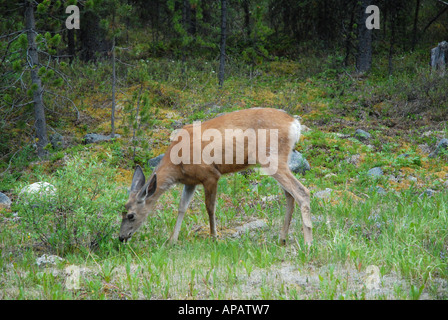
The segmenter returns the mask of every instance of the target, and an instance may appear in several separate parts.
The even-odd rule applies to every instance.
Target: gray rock
[[[430,197],[432,197],[435,193],[435,191],[431,189],[426,189],[423,193],[419,195],[419,198],[421,198],[425,196]]]
[[[21,202],[27,205],[35,208],[41,206],[43,200],[52,201],[56,195],[57,190],[55,186],[49,183],[45,182],[37,182],[32,184],[25,186],[20,192],[18,197]]]
[[[9,209],[11,205],[12,202],[9,197],[4,194],[0,192],[0,208],[4,208]]]
[[[84,144],[96,143],[104,141],[108,141],[111,140],[111,136],[110,135],[106,135],[91,133],[87,134],[83,137]],[[115,133],[115,138],[120,138],[121,136],[122,135],[116,134]]]
[[[56,262],[64,261],[64,259],[60,257],[55,255],[51,255],[43,254],[42,256],[36,259],[36,264],[39,266],[48,264],[51,265],[55,265],[58,263]]]
[[[301,132],[310,132],[311,130],[309,127],[303,124],[301,124]]]
[[[444,138],[438,144],[436,148],[433,152],[429,153],[431,154],[428,156],[432,158],[437,156],[441,150],[448,150],[448,139]]]
[[[267,228],[267,223],[263,220],[259,219],[245,224],[236,228],[235,230],[237,230],[230,236],[234,238],[239,238],[244,234],[251,231],[256,230],[263,229]]]
[[[397,184],[400,180],[400,179],[393,175],[389,175],[388,178],[389,181],[397,182]]]
[[[310,170],[310,166],[308,162],[303,156],[303,155],[295,150],[292,153],[288,163],[289,167],[292,172],[297,173],[305,174],[305,172]]]
[[[367,132],[361,129],[357,129],[355,132],[354,137],[358,140],[362,142],[367,142],[371,137],[371,135]]]
[[[418,145],[419,150],[423,153],[431,153],[431,148],[425,143],[426,144],[422,144]]]
[[[268,202],[277,201],[279,200],[279,196],[277,195],[273,195],[269,196],[264,196],[259,199],[263,202]]]
[[[326,188],[325,190],[314,193],[314,197],[322,199],[326,199],[329,198],[333,190],[330,188]]]
[[[216,105],[211,105],[208,110],[205,111],[205,114],[212,114],[212,113],[216,114],[221,112],[221,108],[223,107]]]
[[[26,186],[20,191],[19,196],[22,197],[28,197],[32,196],[35,197],[54,196],[56,193],[56,188],[52,184],[45,182],[37,182]]]
[[[148,166],[153,169],[153,168],[157,167],[160,162],[164,156],[164,154],[162,154],[158,156],[149,160],[148,161]]]
[[[378,186],[375,188],[377,193],[381,195],[383,195],[387,194],[386,190],[383,188],[379,186]]]
[[[65,147],[64,140],[62,135],[58,133],[55,133],[51,135],[50,134],[49,139],[51,144],[53,148],[54,149],[56,150],[61,149]]]
[[[344,160],[346,161],[346,162],[351,164],[355,166],[358,166],[359,163],[361,158],[360,154],[356,154]]]
[[[396,157],[398,158],[407,158],[411,155],[409,154],[405,153],[404,154],[400,154],[400,155]]]
[[[383,170],[379,167],[375,167],[371,169],[370,169],[367,174],[370,176],[375,177],[379,177],[383,175]]]
[[[184,125],[182,120],[174,120],[172,124],[173,128],[176,129],[182,128]]]

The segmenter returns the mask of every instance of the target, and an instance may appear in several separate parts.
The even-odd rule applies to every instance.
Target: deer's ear
[[[140,191],[137,196],[139,200],[140,201],[144,201],[144,200],[152,195],[153,195],[157,188],[157,177],[155,173],[150,180]]]
[[[137,164],[133,177],[131,187],[131,192],[137,192],[141,190],[145,183],[145,177],[142,168],[138,165]]]

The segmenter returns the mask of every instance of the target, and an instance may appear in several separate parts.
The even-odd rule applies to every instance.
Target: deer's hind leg
[[[205,203],[207,212],[209,216],[210,231],[210,235],[213,239],[217,237],[216,223],[215,212],[216,203],[217,187],[217,179],[210,179],[204,183]]]
[[[290,225],[295,206],[295,202],[294,198],[289,192],[284,189],[283,190],[286,197],[286,208],[285,217],[283,225],[280,236],[280,244],[286,244],[286,240]]]
[[[296,179],[287,166],[278,167],[278,171],[271,176],[276,179],[285,191],[286,199],[287,202],[286,213],[282,231],[281,230],[280,241],[284,243],[286,239],[293,211],[294,211],[294,200],[299,204],[302,217],[303,229],[305,242],[310,246],[312,242],[312,227],[310,207],[310,191]]]

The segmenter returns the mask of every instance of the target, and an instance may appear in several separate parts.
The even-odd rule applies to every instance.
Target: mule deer
[[[127,241],[153,212],[157,199],[173,185],[178,183],[185,184],[179,204],[177,221],[169,240],[171,244],[177,241],[183,218],[197,185],[202,184],[204,188],[206,209],[209,216],[210,235],[216,238],[215,207],[218,181],[223,174],[237,172],[257,163],[283,187],[286,198],[286,212],[280,236],[280,243],[285,244],[296,200],[300,206],[305,242],[310,245],[312,241],[312,228],[310,208],[310,191],[300,183],[291,172],[288,165],[289,156],[300,136],[300,123],[284,111],[270,108],[254,108],[229,113],[198,124],[184,126],[174,138],[163,158],[147,182],[140,166],[136,167],[133,177],[128,201],[125,206],[127,212],[123,213],[119,237],[120,241]],[[263,136],[263,132],[270,132],[269,136]]]

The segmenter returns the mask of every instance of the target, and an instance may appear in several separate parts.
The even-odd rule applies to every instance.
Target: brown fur
[[[205,193],[205,202],[210,221],[210,233],[212,237],[216,237],[215,210],[215,202],[217,190],[217,183],[222,174],[237,172],[248,168],[248,139],[244,139],[244,145],[238,144],[235,138],[233,142],[233,164],[226,164],[224,158],[225,154],[224,149],[222,155],[223,159],[220,164],[213,163],[209,164],[202,162],[198,164],[193,164],[193,125],[188,125],[182,128],[187,131],[190,137],[190,164],[181,163],[176,165],[171,161],[170,152],[181,140],[173,141],[167,150],[164,157],[150,178],[148,183],[143,186],[141,180],[145,179],[142,172],[136,170],[133,179],[134,190],[132,190],[127,204],[128,214],[133,212],[135,222],[127,221],[127,215],[124,215],[119,239],[126,239],[131,236],[151,213],[154,205],[158,198],[174,184],[180,183],[186,185],[179,206],[178,220],[169,241],[176,243],[183,217],[190,201],[196,185],[203,184]],[[201,133],[208,129],[217,129],[225,137],[224,129],[242,129],[243,133],[247,129],[278,129],[278,171],[272,175],[280,184],[284,190],[287,200],[287,207],[285,219],[280,238],[281,242],[285,243],[294,207],[294,200],[299,203],[301,208],[305,240],[309,245],[312,240],[312,233],[309,192],[294,176],[289,170],[288,161],[291,149],[295,141],[291,141],[290,128],[295,119],[281,110],[266,108],[255,108],[229,113],[201,123]],[[236,157],[239,152],[244,152],[244,164],[236,164]],[[151,189],[150,184],[156,180],[157,187]],[[271,145],[268,134],[267,136],[267,150]],[[201,141],[203,149],[209,142]],[[223,139],[223,150],[226,145]],[[256,150],[258,156],[258,140]]]

